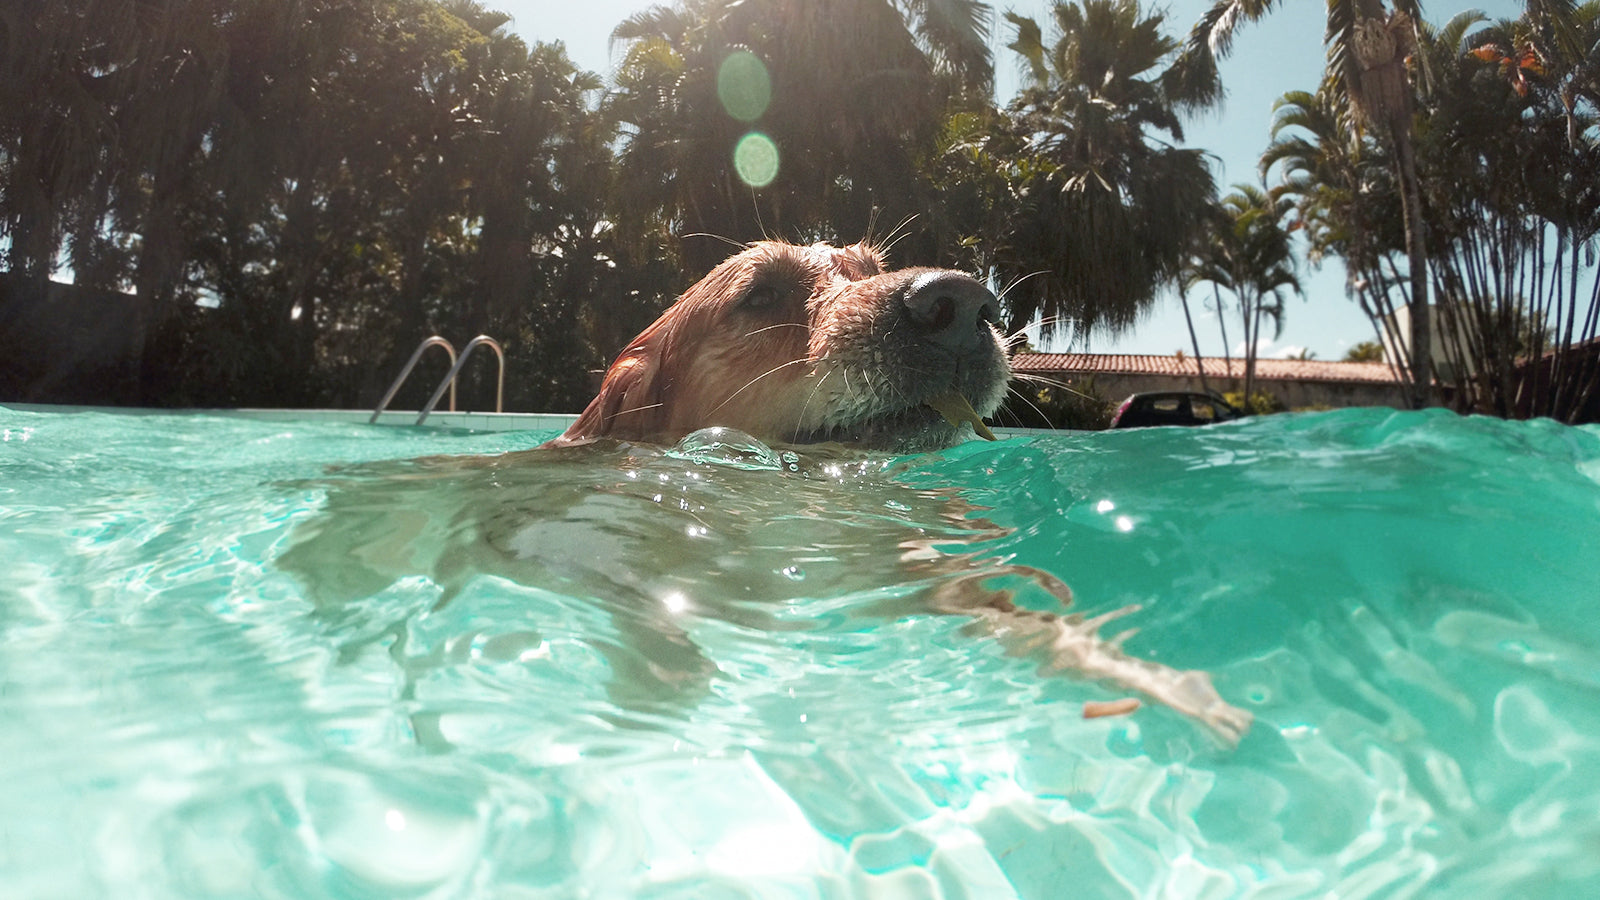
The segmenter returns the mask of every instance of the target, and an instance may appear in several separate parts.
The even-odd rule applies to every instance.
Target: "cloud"
[[[1290,344],[1281,346],[1277,346],[1274,341],[1264,339],[1257,342],[1257,351],[1256,355],[1258,359],[1298,359],[1306,352],[1307,348],[1303,346]],[[1238,356],[1244,356],[1246,344],[1242,341],[1237,343],[1234,349],[1234,354]]]

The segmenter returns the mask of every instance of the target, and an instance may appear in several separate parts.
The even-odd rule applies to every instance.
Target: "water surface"
[[[606,448],[576,453],[524,453],[548,436],[255,422],[221,417],[0,413],[0,883],[15,897],[1594,897],[1600,886],[1600,429],[1370,410],[1273,417],[1216,427],[1022,437],[916,457],[779,456],[758,447]],[[923,603],[929,591],[982,567],[1036,567],[1066,581],[1083,616],[1140,607],[1115,624],[1129,656],[1210,673],[1220,695],[1255,718],[1236,748],[1187,717],[1149,702],[1131,716],[1085,720],[1082,703],[1128,696],[1117,686],[1042,669],[1043,659]],[[1059,610],[1059,600],[1027,577],[994,580],[1026,609]],[[907,565],[907,545],[943,554],[930,566]]]

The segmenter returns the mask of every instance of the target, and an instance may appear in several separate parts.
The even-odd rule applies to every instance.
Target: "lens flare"
[[[736,145],[733,153],[734,167],[741,180],[751,188],[759,189],[768,186],[776,179],[779,169],[779,151],[772,139],[759,132],[751,132],[742,137]]]
[[[728,115],[739,121],[747,123],[754,122],[763,115],[771,100],[771,81],[766,65],[754,54],[746,50],[739,50],[730,54],[720,65],[717,76],[717,90],[719,99]]]

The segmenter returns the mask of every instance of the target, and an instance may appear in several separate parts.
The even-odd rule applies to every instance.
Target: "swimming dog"
[[[1230,745],[1248,729],[1251,715],[1222,701],[1207,675],[1127,656],[1119,638],[1101,638],[1100,626],[1136,609],[1128,606],[1090,619],[1016,602],[1024,591],[1061,610],[1072,601],[1068,586],[1049,572],[985,554],[984,547],[1011,535],[953,488],[911,488],[886,477],[868,491],[825,475],[827,455],[866,449],[905,453],[948,447],[970,434],[995,439],[981,418],[998,409],[1010,376],[995,294],[968,274],[929,267],[887,271],[881,253],[865,243],[839,247],[763,241],[749,246],[713,269],[626,347],[606,373],[599,394],[565,433],[537,449],[498,457],[421,459],[330,483],[325,515],[312,522],[279,562],[302,576],[319,608],[339,618],[407,574],[424,574],[441,589],[441,604],[485,574],[586,598],[607,611],[622,640],[602,647],[618,676],[611,691],[620,708],[692,702],[719,672],[688,635],[686,617],[710,617],[770,630],[781,625],[771,612],[800,596],[884,595],[859,612],[892,620],[929,612],[967,618],[1013,652],[1040,658],[1045,668],[1104,680],[1143,694],[1203,723]],[[670,445],[710,427],[713,445],[784,445],[811,457],[778,474],[736,467],[685,479]],[[776,575],[786,552],[809,559],[804,587]],[[404,652],[409,624],[401,619],[366,638],[392,637],[391,653]],[[1127,714],[1139,704],[1123,701],[1085,705],[1084,717]],[[704,501],[662,489],[679,481],[683,492],[713,491]],[[788,488],[772,483],[793,474]]]
[[[555,445],[604,437],[669,444],[708,425],[734,428],[768,443],[799,444],[837,442],[860,448],[910,452],[949,446],[969,426],[978,436],[994,439],[982,420],[1000,406],[1010,375],[1004,342],[997,328],[998,300],[980,281],[960,272],[926,267],[887,271],[881,252],[864,242],[844,247],[761,241],[728,258],[690,288],[654,323],[627,346],[606,373],[598,395]]]

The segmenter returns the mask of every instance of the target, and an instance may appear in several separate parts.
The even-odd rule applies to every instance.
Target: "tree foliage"
[[[1007,13],[1017,38],[1008,46],[1026,61],[1031,80],[1008,106],[999,137],[987,141],[970,136],[955,148],[967,154],[969,164],[946,175],[949,181],[998,182],[1005,190],[989,202],[1008,211],[978,240],[989,246],[987,261],[998,279],[1013,286],[1005,293],[1011,325],[1016,328],[1040,317],[1046,335],[1068,330],[1079,338],[1125,332],[1149,311],[1160,288],[1176,279],[1188,248],[1203,225],[1216,188],[1201,151],[1171,145],[1184,137],[1178,109],[1186,100],[1165,68],[1180,46],[1163,31],[1163,15],[1145,13],[1135,0],[1085,0],[1080,4],[1056,4],[1052,9],[1054,39],[1048,42],[1036,21]],[[985,170],[992,166],[1001,173],[997,180]]]
[[[1414,144],[1412,101],[1413,85],[1409,66],[1421,13],[1416,0],[1327,0],[1325,39],[1328,64],[1322,89],[1347,114],[1339,120],[1359,138],[1368,129],[1374,129],[1390,151],[1401,206],[1409,279],[1409,304],[1423,313],[1411,317],[1409,366],[1411,403],[1419,407],[1430,403],[1433,378],[1428,293],[1426,236]],[[1276,6],[1276,0],[1217,0],[1193,28],[1178,70],[1185,72],[1215,72],[1215,56],[1228,53],[1234,30],[1242,23],[1259,20]]]
[[[1413,64],[1430,78],[1413,80],[1412,113],[1421,210],[1429,235],[1427,260],[1439,352],[1434,368],[1456,408],[1502,415],[1547,415],[1571,421],[1594,416],[1600,381],[1600,310],[1595,252],[1600,229],[1600,62],[1600,3],[1576,7],[1538,6],[1515,21],[1489,22],[1477,13],[1462,13],[1440,28],[1421,25]],[[1338,256],[1348,269],[1350,291],[1372,318],[1385,345],[1402,356],[1410,344],[1392,329],[1396,307],[1412,292],[1391,145],[1343,126],[1352,119],[1347,101],[1326,82],[1317,93],[1290,92],[1279,103],[1273,141],[1261,159],[1263,174],[1276,165],[1283,181],[1273,191],[1294,201],[1313,259]]]
[[[651,7],[618,25],[612,39],[625,50],[607,106],[621,123],[624,135],[618,165],[625,220],[662,240],[674,235],[695,236],[683,246],[686,269],[702,272],[724,256],[727,243],[774,237],[802,239],[869,235],[880,220],[899,222],[934,204],[919,161],[932,147],[948,109],[985,105],[993,69],[987,53],[987,8],[983,3],[863,0],[682,0],[676,5]],[[750,137],[775,154],[775,168],[765,174],[740,169],[740,155]],[[906,255],[928,257],[932,246],[914,240]],[[759,96],[739,98],[728,93],[756,82]]]
[[[1000,287],[1009,324],[1080,342],[1132,328],[1173,282],[1206,280],[1238,305],[1248,347],[1296,282],[1287,233],[1302,235],[1313,262],[1342,259],[1353,294],[1377,323],[1424,292],[1436,296],[1444,348],[1437,370],[1461,408],[1576,418],[1598,401],[1596,238],[1600,231],[1600,4],[1537,3],[1514,22],[1462,17],[1435,31],[1407,1],[1343,0],[1328,7],[1329,76],[1316,90],[1285,93],[1262,165],[1280,179],[1268,193],[1244,188],[1220,204],[1201,149],[1182,147],[1184,116],[1221,95],[1214,62],[1238,24],[1270,11],[1272,1],[1221,0],[1181,43],[1134,0],[1055,2],[1044,21],[1005,14],[1006,62],[1027,72],[1017,97],[992,100],[991,6],[978,0],[681,0],[632,15],[612,33],[619,64],[608,80],[576,68],[559,43],[527,45],[479,0],[12,0],[0,5],[0,386],[0,399],[51,398],[51,380],[24,372],[22,319],[135,349],[124,400],[152,405],[368,405],[424,336],[494,334],[507,346],[511,408],[574,409],[588,397],[588,376],[732,243],[762,238],[893,241],[897,263],[966,267]],[[490,371],[469,367],[466,402],[482,409]],[[427,373],[396,404],[421,403]]]
[[[374,382],[429,331],[474,332],[493,328],[507,343],[524,403],[567,407],[582,398],[584,368],[596,364],[582,341],[577,297],[624,297],[631,287],[610,274],[605,242],[611,130],[588,101],[601,82],[576,68],[557,44],[529,48],[503,28],[507,18],[468,0],[54,0],[0,21],[6,53],[0,112],[0,233],[12,292],[40,294],[53,273],[68,269],[80,289],[132,292],[143,310],[141,399],[152,404],[364,404],[374,400]]]
[[[1272,197],[1252,185],[1238,185],[1216,208],[1205,235],[1198,241],[1187,262],[1184,278],[1186,290],[1204,281],[1235,296],[1244,338],[1245,366],[1243,396],[1253,396],[1256,363],[1263,324],[1270,320],[1274,327],[1274,340],[1280,335],[1285,315],[1283,291],[1301,292],[1288,233],[1281,224],[1294,206],[1290,200]]]

